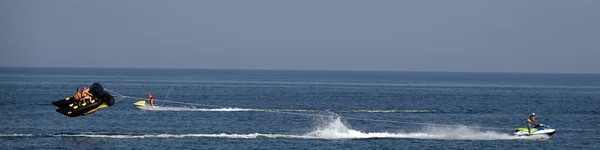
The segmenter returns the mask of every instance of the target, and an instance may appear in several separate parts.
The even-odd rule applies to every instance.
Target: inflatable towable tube
[[[112,106],[115,102],[114,97],[109,93],[105,91],[101,84],[97,83],[93,83],[89,88],[89,92],[93,95],[91,100],[87,101],[81,100],[75,100],[74,96],[69,97],[52,102],[52,104],[58,107],[56,111],[64,115],[71,117],[83,116],[91,114],[99,110],[100,109]]]

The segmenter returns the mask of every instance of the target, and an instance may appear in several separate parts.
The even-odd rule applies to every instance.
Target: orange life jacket
[[[85,97],[88,96],[87,92],[84,91],[86,90],[82,90],[81,95],[81,97]]]
[[[78,88],[74,96],[75,99],[77,100],[81,99],[82,96],[81,95],[80,89]]]

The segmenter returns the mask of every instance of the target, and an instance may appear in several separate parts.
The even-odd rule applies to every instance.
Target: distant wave
[[[430,127],[418,132],[400,132],[396,133],[386,132],[369,132],[361,131],[349,128],[339,117],[322,119],[314,130],[305,134],[300,135],[286,134],[272,134],[262,133],[240,134],[221,133],[219,134],[133,134],[111,133],[68,133],[46,134],[0,134],[0,138],[13,137],[77,137],[100,138],[221,138],[244,139],[273,138],[298,139],[336,140],[341,139],[425,139],[461,140],[503,140],[526,139],[550,139],[545,135],[520,137],[511,135],[506,133],[500,133],[493,131],[481,131],[476,129],[472,129],[465,126],[457,127]]]

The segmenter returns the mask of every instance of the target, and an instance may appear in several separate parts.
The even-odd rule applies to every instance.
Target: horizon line
[[[0,65],[0,68],[57,68],[88,69],[152,69],[175,70],[244,70],[253,71],[251,70],[260,71],[318,71],[322,71],[355,72],[411,72],[434,73],[495,73],[518,74],[571,74],[596,75],[600,75],[600,73],[586,72],[522,72],[500,71],[439,71],[417,70],[372,70],[350,69],[295,69],[273,68],[178,68],[176,67],[172,68],[150,67],[77,67],[55,66],[4,66]]]

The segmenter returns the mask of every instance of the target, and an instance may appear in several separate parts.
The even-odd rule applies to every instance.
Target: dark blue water
[[[122,69],[40,68],[0,68],[0,148],[5,149],[271,149],[524,149],[529,148],[552,149],[600,149],[600,75],[587,74],[474,73],[416,72],[305,71],[231,70]],[[99,82],[117,98],[122,98],[119,94],[130,97],[119,101],[112,107],[106,108],[87,116],[70,118],[57,113],[51,101],[72,95],[77,87],[94,83]],[[515,127],[525,126],[526,117],[532,112],[536,113],[538,122],[553,126],[558,131],[552,138],[542,137],[516,137],[510,135]],[[132,105],[138,98],[145,97],[147,92],[152,92],[161,106],[152,110],[140,110]]]

